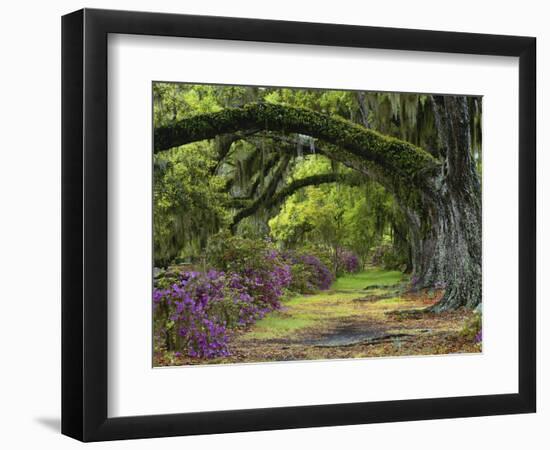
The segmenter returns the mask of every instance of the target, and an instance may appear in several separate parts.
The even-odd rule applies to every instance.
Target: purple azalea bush
[[[355,273],[359,271],[360,267],[359,258],[352,252],[348,250],[341,250],[338,255],[338,265],[341,270],[347,273]]]
[[[281,300],[289,291],[306,293],[329,289],[336,277],[317,256],[292,252],[280,253],[269,240],[254,240],[233,236],[221,236],[212,240],[207,252],[210,264],[218,269],[203,273],[196,271],[188,271],[165,274],[164,278],[157,280],[153,296],[155,349],[173,351],[175,355],[204,358],[229,356],[229,340],[234,330],[252,324],[270,312],[282,308]],[[346,261],[350,270],[357,270],[358,261],[354,261],[351,252]]]
[[[312,270],[313,274],[313,278],[311,282],[317,289],[321,290],[325,290],[329,289],[333,282],[335,278],[332,272],[328,269],[326,265],[321,262],[320,259],[315,256],[311,255],[301,255],[299,259],[301,263],[307,266]]]
[[[318,290],[328,290],[334,281],[334,275],[322,261],[316,256],[309,254],[303,254],[292,251],[286,251],[283,256],[290,266],[292,275],[290,289],[295,292],[304,293],[312,293]]]
[[[165,341],[166,347],[183,351],[190,356],[206,357],[221,356],[228,354],[227,344],[228,340],[227,328],[228,320],[224,317],[213,313],[221,310],[230,312],[231,308],[231,302],[234,298],[236,293],[230,292],[227,281],[223,273],[212,271],[205,275],[195,272],[185,272],[181,274],[179,279],[167,288],[163,289],[156,288],[153,293],[153,299],[155,323],[155,337]]]
[[[250,295],[254,298],[254,302],[260,307],[268,311],[280,309],[281,305],[280,301],[284,294],[284,289],[290,285],[291,281],[291,270],[289,265],[281,258],[279,253],[275,250],[270,250],[265,256],[263,267],[255,267],[247,268],[242,271],[242,282],[244,287]]]
[[[155,338],[157,345],[192,357],[209,358],[225,356],[229,355],[228,343],[232,330],[255,322],[269,312],[280,308],[285,289],[290,284],[291,276],[290,267],[282,262],[278,254],[269,252],[264,255],[264,266],[247,268],[239,272],[228,272],[212,270],[205,274],[193,271],[183,272],[165,288],[157,287],[153,292]]]

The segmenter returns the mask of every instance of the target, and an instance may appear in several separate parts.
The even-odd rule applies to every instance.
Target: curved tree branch
[[[275,192],[279,183],[285,172],[291,159],[289,155],[284,155],[281,159],[273,173],[269,182],[266,188],[254,202],[264,201],[271,197]],[[236,226],[243,218],[253,214],[255,210],[248,214],[247,211],[251,208],[250,207],[246,207],[237,213],[233,220],[231,227],[232,230],[234,230]]]
[[[422,179],[440,165],[438,161],[427,152],[407,142],[386,136],[336,116],[331,116],[305,109],[288,106],[264,103],[252,103],[239,108],[228,108],[218,112],[197,115],[180,121],[169,126],[155,128],[154,145],[155,152],[166,150],[170,148],[232,132],[259,129],[288,133],[299,133],[311,136],[344,149],[364,160],[371,161],[386,171],[406,179]]]
[[[419,202],[419,191],[408,181],[396,176],[392,173],[384,170],[379,166],[370,161],[360,158],[344,149],[337,147],[332,144],[323,141],[315,140],[315,148],[318,153],[349,168],[378,183],[391,193],[404,204],[412,208],[421,209]],[[263,139],[269,139],[278,143],[278,150],[290,153],[296,152],[298,141],[291,136],[287,136],[269,132],[256,135]]]
[[[362,177],[357,174],[343,173],[330,173],[326,174],[320,174],[302,178],[294,181],[276,193],[268,196],[266,191],[259,197],[235,215],[231,227],[233,231],[244,218],[254,215],[261,207],[270,208],[279,205],[288,197],[300,189],[309,186],[340,182],[352,186],[358,186],[362,181]]]

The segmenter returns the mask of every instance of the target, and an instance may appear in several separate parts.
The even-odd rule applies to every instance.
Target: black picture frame
[[[84,9],[62,17],[62,433],[83,441],[92,441],[342,425],[536,412],[536,91],[536,38],[530,37],[461,33],[234,18]],[[519,393],[339,404],[108,418],[107,413],[108,387],[107,364],[107,192],[107,37],[109,33],[200,38],[436,52],[519,57],[519,324]]]

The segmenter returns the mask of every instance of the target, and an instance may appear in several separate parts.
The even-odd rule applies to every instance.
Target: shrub
[[[300,258],[301,262],[306,265],[309,266],[314,275],[312,282],[318,289],[323,290],[329,289],[333,282],[335,277],[325,264],[322,263],[320,259],[315,256],[311,255],[302,255]]]
[[[346,273],[357,273],[360,269],[359,258],[352,252],[348,250],[341,250],[338,255],[338,266],[340,270]]]
[[[206,274],[195,272],[185,272],[180,275],[179,280],[166,288],[156,288],[153,293],[155,336],[160,345],[164,345],[167,349],[185,352],[188,356],[208,358],[229,355],[228,344],[231,329],[253,323],[274,308],[274,303],[267,303],[264,298],[254,297],[249,294],[252,286],[257,292],[266,286],[258,286],[259,282],[256,277],[248,278],[235,273],[229,274],[212,270]]]
[[[223,234],[212,240],[208,249],[209,260],[212,265],[228,273],[235,273],[240,275],[243,286],[258,306],[271,310],[280,308],[280,300],[284,293],[285,288],[291,284],[291,269],[287,262],[269,240],[254,240]]]
[[[155,288],[153,294],[155,338],[157,348],[163,347],[169,350],[176,350],[189,356],[207,358],[229,355],[228,342],[232,329],[253,323],[267,313],[280,308],[280,301],[291,281],[291,268],[269,241],[260,241],[228,236],[222,236],[214,240],[209,248],[210,263],[222,270],[211,270],[205,274],[195,271],[185,271],[179,274],[171,272],[161,272],[155,279]]]
[[[324,263],[316,256],[309,254],[303,254],[291,251],[284,252],[284,257],[291,267],[292,277],[290,288],[293,292],[306,293],[311,293],[316,291],[329,289],[334,280],[334,276]]]
[[[243,273],[247,270],[269,270],[271,265],[266,260],[267,255],[275,249],[271,241],[258,239],[249,239],[238,236],[234,236],[228,233],[220,233],[210,239],[207,250],[208,261],[210,265],[220,270],[227,272]]]
[[[328,268],[332,270],[334,263],[333,252],[330,247],[323,246],[310,244],[306,243],[295,252],[304,255],[311,255],[315,257]]]
[[[304,294],[309,294],[314,293],[317,289],[316,283],[314,283],[315,277],[315,272],[313,267],[298,261],[290,265],[291,269],[291,275],[292,279],[290,284],[289,289],[293,292]]]
[[[190,356],[208,357],[228,355],[227,343],[228,339],[227,330],[227,322],[224,318],[235,314],[232,303],[233,296],[227,296],[225,279],[222,273],[210,272],[207,276],[194,272],[183,272],[178,281],[173,283],[170,287],[163,289],[155,289],[153,293],[155,336],[160,340],[164,340],[167,348],[171,350],[183,351]]]
[[[407,266],[407,256],[403,254],[391,245],[387,244],[383,244],[376,248],[373,253],[371,263],[376,266],[381,266],[387,270],[404,270]]]

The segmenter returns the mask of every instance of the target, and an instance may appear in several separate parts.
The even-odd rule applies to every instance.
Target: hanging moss
[[[279,191],[271,195],[264,194],[259,197],[253,202],[248,204],[240,211],[235,216],[231,228],[234,230],[237,225],[245,218],[253,215],[262,208],[269,209],[281,204],[285,199],[297,191],[305,187],[338,182],[352,186],[356,186],[365,180],[357,174],[342,173],[328,173],[309,176],[301,179],[296,180],[291,183]]]

